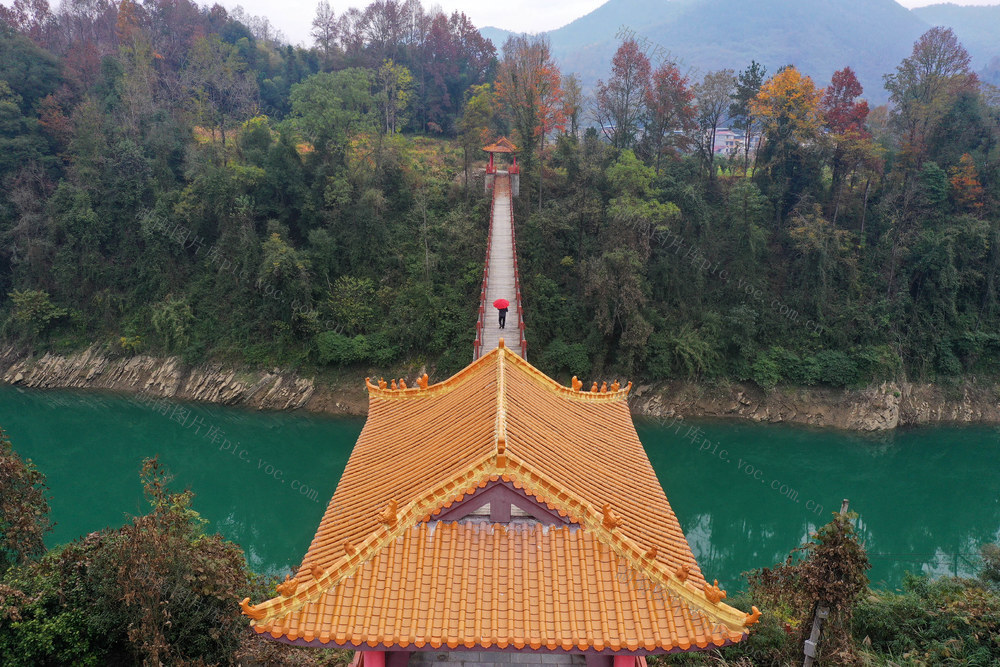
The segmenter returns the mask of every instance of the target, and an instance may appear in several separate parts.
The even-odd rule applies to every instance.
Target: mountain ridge
[[[936,5],[910,10],[891,0],[761,0],[751,3],[734,0],[612,0],[560,28],[546,32],[555,57],[565,72],[576,72],[589,90],[599,78],[607,78],[611,59],[620,42],[624,30],[632,31],[649,56],[659,54],[676,61],[694,82],[708,71],[724,68],[742,69],[755,59],[773,72],[782,65],[794,64],[823,86],[835,71],[851,65],[865,89],[865,97],[876,104],[887,100],[882,77],[910,54],[914,40],[935,25],[951,26],[973,57],[973,68],[982,69],[1000,50],[993,35],[1000,27],[1000,5],[982,6]],[[513,32],[490,26],[480,30],[499,47]]]

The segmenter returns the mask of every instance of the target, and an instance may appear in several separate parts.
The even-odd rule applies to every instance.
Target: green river
[[[836,511],[845,497],[860,515],[859,525],[872,561],[871,582],[882,587],[898,587],[906,571],[943,575],[974,573],[981,544],[1000,540],[1000,428],[993,426],[946,426],[904,430],[871,436],[790,426],[724,421],[638,421],[638,432],[706,577],[734,590],[742,587],[741,571],[777,563]],[[26,390],[0,385],[0,420],[21,456],[31,458],[48,479],[55,528],[48,543],[59,544],[107,526],[120,526],[129,516],[147,511],[138,476],[142,458],[158,455],[174,477],[172,488],[195,491],[195,507],[222,535],[242,545],[254,570],[280,573],[296,566],[307,548],[364,421],[298,413],[264,413],[204,404],[166,403],[144,404],[135,398],[89,392]]]

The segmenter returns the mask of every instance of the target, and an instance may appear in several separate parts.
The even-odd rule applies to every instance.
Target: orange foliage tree
[[[950,170],[950,183],[953,189],[956,204],[962,209],[977,212],[983,208],[983,189],[978,177],[977,170],[973,158],[968,152],[961,156],[959,165]]]
[[[765,157],[765,167],[778,188],[778,200],[784,203],[777,208],[779,218],[796,181],[804,150],[817,144],[822,123],[820,108],[823,90],[816,88],[811,78],[803,75],[793,65],[782,69],[762,85],[761,90],[750,105],[752,114],[760,119],[764,138],[760,156]]]

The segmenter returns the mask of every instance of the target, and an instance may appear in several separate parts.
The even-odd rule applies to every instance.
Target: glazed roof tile
[[[508,139],[505,137],[501,137],[491,145],[485,146],[482,150],[488,152],[513,153],[517,151],[517,147]]]
[[[490,647],[522,646],[603,650],[682,650],[739,641],[754,618],[719,601],[719,588],[707,585],[636,434],[627,405],[628,388],[605,392],[580,392],[557,384],[502,344],[445,382],[398,391],[369,385],[370,407],[367,421],[295,580],[276,598],[244,609],[259,634],[326,645]],[[562,528],[436,521],[443,510],[499,479],[574,522]]]

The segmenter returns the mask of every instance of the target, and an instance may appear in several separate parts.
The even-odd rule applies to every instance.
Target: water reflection
[[[887,587],[898,587],[906,572],[937,574],[973,574],[980,546],[997,539],[1000,522],[1000,477],[1000,430],[994,427],[934,427],[867,436],[778,425],[698,421],[699,440],[685,437],[687,430],[669,429],[651,422],[637,423],[638,433],[707,578],[718,578],[732,588],[743,587],[740,572],[780,562],[839,509],[842,499],[849,498],[851,509],[859,513],[858,529],[872,560],[871,581]],[[725,457],[710,453],[726,450]]]

